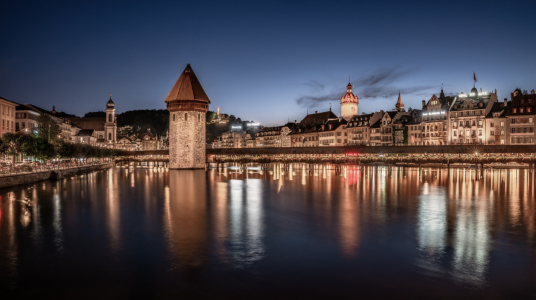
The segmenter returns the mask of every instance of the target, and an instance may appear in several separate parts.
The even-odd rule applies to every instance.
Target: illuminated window
[[[531,107],[527,107],[527,113],[531,113],[532,109]]]
[[[520,113],[524,113],[524,108],[520,108]]]
[[[512,111],[513,113],[517,113],[517,108],[513,108]]]

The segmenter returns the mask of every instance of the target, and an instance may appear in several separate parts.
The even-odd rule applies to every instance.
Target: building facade
[[[0,138],[7,133],[14,133],[16,130],[15,124],[16,120],[16,116],[15,113],[17,104],[6,99],[0,97],[0,102],[1,120],[2,118],[1,125]]]

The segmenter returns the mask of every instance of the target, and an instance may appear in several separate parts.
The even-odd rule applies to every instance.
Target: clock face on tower
[[[351,112],[355,112],[355,106],[352,106],[351,110],[353,111]]]

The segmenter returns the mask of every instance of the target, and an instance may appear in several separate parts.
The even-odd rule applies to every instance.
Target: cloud
[[[369,75],[357,78],[357,80],[351,80],[355,91],[360,100],[366,99],[383,98],[389,98],[397,96],[399,92],[403,94],[422,92],[434,87],[426,85],[407,86],[400,88],[393,85],[398,81],[415,73],[417,69],[404,68],[398,66],[394,67],[378,69]],[[324,102],[331,101],[339,101],[345,90],[336,87],[333,91],[326,92],[326,86],[319,82],[312,80],[303,84],[309,87],[310,91],[309,95],[302,96],[296,99],[297,104],[303,106],[314,107]]]

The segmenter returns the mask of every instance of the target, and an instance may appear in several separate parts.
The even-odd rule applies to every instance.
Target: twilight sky
[[[478,78],[477,87],[489,91],[497,89],[501,101],[517,87],[529,90],[536,89],[536,0],[484,1],[190,1],[181,2],[137,1],[21,1],[5,0],[0,3],[0,38],[0,97],[20,103],[31,103],[50,110],[54,104],[57,110],[80,115],[90,111],[103,110],[111,91],[118,112],[136,109],[163,109],[165,98],[186,65],[190,63],[211,101],[210,111],[220,106],[221,111],[268,125],[279,125],[291,120],[304,118],[308,107],[310,112],[328,110],[331,102],[334,113],[340,114],[339,100],[350,77],[355,92],[360,99],[359,112],[393,109],[400,89],[405,107],[421,108],[421,101],[439,93],[442,83],[446,94],[468,92],[472,87],[473,70]]]

